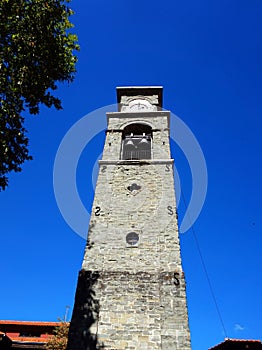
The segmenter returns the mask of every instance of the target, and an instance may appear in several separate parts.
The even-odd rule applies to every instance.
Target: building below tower
[[[256,350],[262,350],[262,342],[259,340],[249,340],[231,339],[225,339],[225,341],[211,348],[208,349],[211,350]]]
[[[46,344],[54,334],[54,330],[61,325],[61,322],[49,322],[27,321],[18,321],[0,320],[0,350],[16,349],[33,350],[41,350],[46,349]]]

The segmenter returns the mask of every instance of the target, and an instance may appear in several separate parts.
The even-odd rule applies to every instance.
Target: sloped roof
[[[0,339],[8,338],[12,344],[12,348],[17,349],[35,349],[44,349],[45,345],[53,334],[54,328],[62,324],[59,322],[55,322],[33,321],[24,321],[4,320],[0,320]]]
[[[36,321],[23,321],[5,320],[0,320],[0,326],[3,325],[19,325],[36,326],[45,326],[56,327],[60,325],[62,323],[60,322],[54,322]]]
[[[213,347],[208,349],[208,350],[231,349],[238,349],[236,348],[242,349],[242,347],[240,348],[238,347],[242,345],[245,346],[245,349],[262,349],[262,342],[259,340],[254,340],[240,339],[236,339],[226,338],[225,341],[222,342]],[[248,347],[246,347],[246,345],[251,345]]]

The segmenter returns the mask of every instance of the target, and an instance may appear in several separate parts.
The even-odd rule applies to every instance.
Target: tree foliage
[[[54,96],[53,92],[57,89],[57,82],[70,82],[74,79],[76,59],[74,52],[79,49],[76,35],[70,33],[71,23],[68,17],[74,13],[67,5],[71,0],[0,0],[0,191],[4,189],[8,183],[7,174],[12,171],[21,171],[21,166],[25,160],[33,159],[29,154],[27,132],[24,126],[24,114],[26,110],[31,114],[38,114],[40,104],[58,109],[62,109],[60,99]]]
[[[67,344],[69,327],[69,323],[67,322],[61,321],[60,325],[54,329],[54,334],[49,340],[46,346],[46,349],[51,350],[66,350]]]

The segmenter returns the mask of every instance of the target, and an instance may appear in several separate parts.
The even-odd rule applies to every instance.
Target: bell
[[[134,146],[134,144],[132,140],[130,138],[125,144],[125,146]]]
[[[139,143],[140,144],[148,144],[149,143],[147,139],[145,138],[147,137],[143,137]]]

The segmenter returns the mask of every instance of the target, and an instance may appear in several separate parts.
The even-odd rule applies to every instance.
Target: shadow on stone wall
[[[69,332],[67,350],[94,350],[103,349],[104,345],[99,342],[96,335],[90,332],[91,325],[93,328],[98,320],[99,314],[99,301],[95,298],[94,285],[96,284],[100,273],[82,270],[79,273],[77,288],[75,298],[75,303],[71,322]]]

